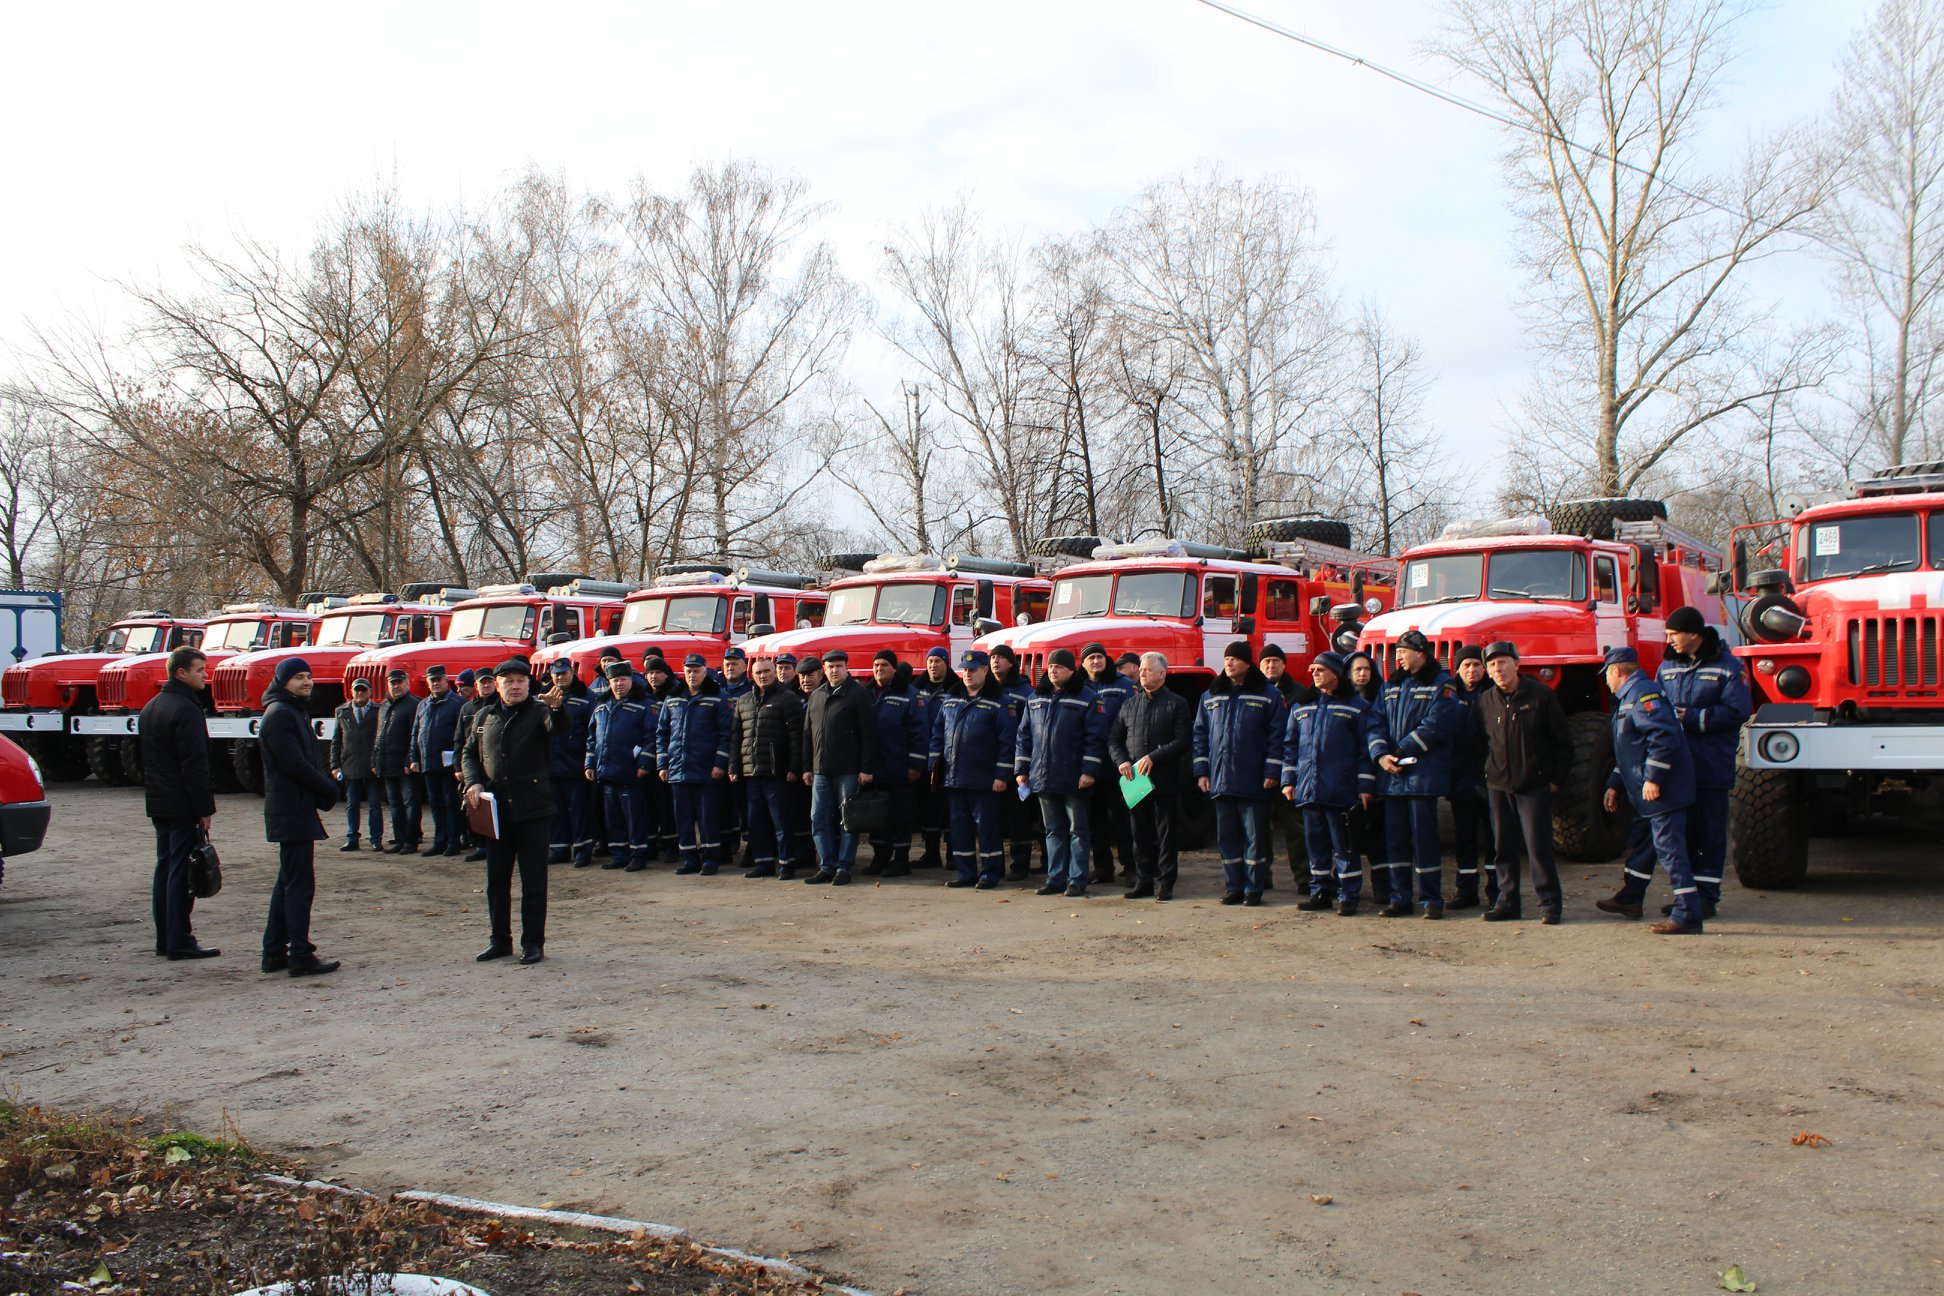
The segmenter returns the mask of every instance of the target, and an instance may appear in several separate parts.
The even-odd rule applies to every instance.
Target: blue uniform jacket
[[[567,726],[550,737],[549,758],[549,775],[554,778],[581,778],[584,771],[588,741],[588,730],[594,705],[590,698],[571,692],[564,698],[561,709],[568,722]]]
[[[1087,679],[1087,683],[1094,689],[1105,710],[1106,723],[1109,730],[1122,707],[1132,695],[1138,685],[1111,668],[1106,678],[1101,680]]]
[[[1219,675],[1197,705],[1193,731],[1193,764],[1195,777],[1210,779],[1210,796],[1255,799],[1265,798],[1280,781],[1287,711],[1281,695],[1253,666],[1239,686]]]
[[[1484,799],[1486,793],[1485,768],[1486,738],[1477,716],[1479,694],[1484,688],[1495,687],[1488,677],[1481,680],[1478,690],[1470,688],[1454,677],[1455,696],[1463,712],[1462,719],[1452,744],[1452,779],[1449,795],[1454,798]]]
[[[1704,632],[1704,643],[1692,659],[1668,650],[1658,673],[1658,683],[1682,723],[1693,762],[1697,788],[1728,788],[1734,785],[1740,731],[1751,715],[1751,700],[1742,663],[1722,646],[1717,632],[1711,627]]]
[[[935,695],[929,758],[931,768],[942,773],[945,788],[990,791],[993,781],[1012,783],[1018,718],[1015,705],[989,677],[979,694],[967,696]]]
[[[597,779],[606,782],[634,782],[640,777],[640,772],[654,768],[654,732],[650,706],[631,695],[627,699],[608,698],[593,709],[588,733],[584,768],[593,771]]]
[[[723,696],[715,679],[706,677],[695,693],[674,694],[661,701],[656,727],[655,754],[659,767],[671,783],[706,783],[712,781],[712,770],[729,768],[728,744],[733,704]]]
[[[1334,692],[1291,707],[1285,731],[1281,784],[1294,790],[1294,803],[1340,810],[1355,806],[1361,794],[1375,795],[1379,781],[1375,762],[1390,750],[1381,714],[1345,682]]]
[[[1612,718],[1615,769],[1608,782],[1609,788],[1624,789],[1638,814],[1656,816],[1687,808],[1694,802],[1694,768],[1681,724],[1664,692],[1645,672],[1637,672],[1624,683],[1616,696]],[[1651,780],[1659,785],[1661,795],[1654,801],[1643,800],[1642,784]]]
[[[866,681],[866,688],[873,701],[877,739],[872,772],[875,779],[906,783],[913,771],[922,773],[927,767],[930,751],[930,718],[924,701],[911,686],[909,668],[901,664],[898,675],[888,688],[879,688],[874,681]]]
[[[1099,781],[1106,773],[1107,710],[1104,702],[1082,674],[1075,673],[1064,688],[1054,689],[1047,679],[1029,700],[1018,727],[1013,776],[1024,776],[1035,794],[1070,795],[1080,792],[1079,779],[1084,773]]]
[[[1470,716],[1457,696],[1458,686],[1441,664],[1432,659],[1414,675],[1397,670],[1383,688],[1379,705],[1392,753],[1398,760],[1415,756],[1416,762],[1380,780],[1380,792],[1389,797],[1435,797],[1447,795],[1451,789],[1455,738]]]
[[[442,773],[450,778],[457,765],[446,763],[444,754],[455,751],[458,714],[465,701],[449,687],[442,697],[435,698],[429,696],[421,702],[415,714],[411,736],[412,761],[426,774]]]

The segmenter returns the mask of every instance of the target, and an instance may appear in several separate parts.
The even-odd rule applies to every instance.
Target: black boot
[[[893,847],[891,862],[882,869],[882,876],[887,878],[909,876],[912,870],[909,860],[909,843]]]

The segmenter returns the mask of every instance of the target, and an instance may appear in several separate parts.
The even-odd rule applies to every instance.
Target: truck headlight
[[[1802,698],[1810,692],[1813,682],[1810,672],[1802,666],[1792,664],[1781,669],[1773,679],[1778,692],[1789,698]]]
[[[1778,763],[1785,763],[1791,761],[1799,754],[1800,746],[1799,741],[1795,735],[1785,732],[1777,732],[1764,735],[1760,740],[1758,746],[1759,752],[1765,759]]]

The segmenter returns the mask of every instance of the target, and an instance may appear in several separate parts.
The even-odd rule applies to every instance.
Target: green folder
[[[1127,806],[1131,808],[1139,803],[1154,791],[1154,786],[1150,777],[1137,771],[1130,777],[1120,779],[1120,789]]]

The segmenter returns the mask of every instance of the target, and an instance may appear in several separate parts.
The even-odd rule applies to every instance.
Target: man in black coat
[[[176,960],[216,957],[219,949],[199,946],[191,929],[192,896],[189,885],[189,856],[206,833],[215,809],[206,717],[201,698],[207,686],[207,659],[199,649],[184,647],[172,651],[167,662],[169,679],[139,714],[138,737],[145,787],[145,808],[155,827],[157,858],[151,893],[156,954]]]
[[[479,715],[460,758],[465,777],[464,805],[471,811],[490,792],[497,805],[498,833],[487,845],[487,896],[491,942],[475,961],[486,962],[511,956],[510,884],[516,865],[521,879],[521,964],[536,964],[544,958],[548,858],[552,821],[556,808],[549,770],[552,739],[572,722],[562,709],[566,696],[558,683],[538,700],[530,695],[530,666],[526,659],[515,657],[501,663],[495,670],[499,699]]]
[[[340,851],[358,850],[361,807],[368,811],[370,840],[373,851],[383,849],[383,785],[376,775],[374,761],[377,709],[371,702],[369,682],[360,677],[352,682],[350,699],[336,708],[329,755],[329,769],[342,783],[348,818],[347,838]]]
[[[417,775],[407,772],[412,762],[411,740],[419,699],[409,691],[407,672],[394,668],[387,675],[388,697],[378,708],[374,753],[375,774],[384,782],[392,820],[393,842],[384,852],[392,854],[416,853],[421,841],[421,783]]]
[[[728,779],[743,786],[746,800],[745,824],[754,866],[743,875],[748,878],[794,878],[788,793],[801,782],[803,703],[801,693],[777,679],[773,661],[760,658],[750,665],[753,688],[736,699],[730,730]]]
[[[1167,686],[1168,662],[1163,654],[1151,651],[1140,658],[1138,688],[1117,713],[1108,738],[1109,757],[1125,780],[1140,772],[1152,781],[1153,791],[1132,808],[1133,833],[1139,881],[1123,898],[1171,900],[1178,873],[1179,800],[1189,784],[1194,712],[1187,702]]]
[[[842,804],[864,784],[870,784],[876,756],[877,730],[873,701],[861,686],[850,678],[847,652],[838,648],[824,654],[821,663],[828,680],[807,696],[803,738],[803,768],[811,783],[811,820],[819,870],[804,882],[849,885],[857,844],[856,835],[842,830]]]
[[[258,732],[264,771],[264,815],[266,838],[279,846],[279,873],[272,892],[263,940],[262,972],[286,971],[293,977],[327,974],[341,966],[337,960],[319,960],[308,936],[314,891],[314,843],[326,836],[319,814],[337,804],[337,786],[324,767],[308,719],[308,702],[314,686],[310,668],[301,657],[281,660],[263,700],[265,710]]]
[[[1485,750],[1484,768],[1499,882],[1499,899],[1483,916],[1486,921],[1516,920],[1521,916],[1520,848],[1531,865],[1534,890],[1546,925],[1560,922],[1563,900],[1554,854],[1551,796],[1566,780],[1573,761],[1572,735],[1561,704],[1551,688],[1520,671],[1517,648],[1510,641],[1497,641],[1485,649],[1486,668],[1492,682],[1477,697],[1476,721]]]

